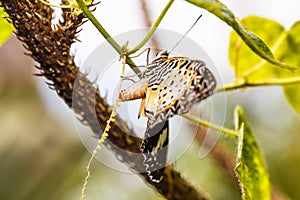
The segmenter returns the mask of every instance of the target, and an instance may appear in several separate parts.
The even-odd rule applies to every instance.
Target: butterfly
[[[138,117],[147,117],[148,119],[146,131],[142,142],[141,149],[144,156],[144,164],[150,180],[154,182],[160,182],[163,178],[164,171],[167,159],[168,137],[168,121],[172,116],[187,113],[193,105],[211,96],[217,84],[214,75],[206,66],[204,61],[191,59],[187,57],[169,57],[168,51],[160,51],[150,64],[146,65],[146,70],[141,74],[141,79],[130,86],[126,89],[120,92],[119,97],[122,101],[127,101],[137,99],[142,99],[139,110]]]

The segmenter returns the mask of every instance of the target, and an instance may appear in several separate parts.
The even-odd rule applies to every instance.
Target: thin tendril
[[[109,135],[108,133],[111,127],[110,124],[111,122],[115,122],[115,117],[117,114],[116,109],[121,105],[118,103],[122,101],[119,99],[117,99],[115,106],[114,106],[111,114],[109,119],[107,120],[107,124],[102,135],[100,139],[98,140],[97,145],[93,151],[86,168],[87,175],[86,175],[84,183],[82,187],[81,194],[81,200],[84,200],[85,196],[85,193],[89,178],[90,178],[90,168],[96,155],[99,151],[101,148],[101,146],[105,141]],[[127,58],[125,54],[123,57],[122,72],[122,76],[124,76],[126,61]],[[122,84],[122,79],[120,79],[120,83],[118,88],[118,92],[120,92]]]

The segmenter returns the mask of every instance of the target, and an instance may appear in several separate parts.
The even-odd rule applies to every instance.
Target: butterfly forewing
[[[173,57],[165,60],[159,63],[159,65],[151,69],[151,73],[146,73],[146,75],[150,74],[156,77],[148,77],[148,87],[146,93],[146,99],[144,107],[148,117],[154,117],[163,112],[166,112],[165,120],[171,117],[175,114],[182,114],[188,112],[192,105],[210,96],[215,88],[216,82],[212,73],[206,67],[204,62],[199,60],[193,60],[182,57]]]

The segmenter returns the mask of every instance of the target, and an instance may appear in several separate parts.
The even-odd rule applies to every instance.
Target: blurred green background
[[[34,62],[28,57],[24,55],[24,47],[13,35],[0,49],[0,200],[27,200],[54,199],[71,200],[80,198],[81,188],[86,174],[85,169],[90,155],[80,140],[74,124],[72,113],[56,95],[54,91],[47,89],[44,78],[31,76],[36,72],[33,68]],[[233,108],[238,104],[244,108],[246,115],[266,158],[271,180],[276,190],[280,191],[282,197],[276,199],[300,199],[300,121],[299,117],[287,102],[280,87],[268,87],[227,93],[227,108],[225,127],[233,128]],[[107,167],[99,162],[94,162],[92,169],[92,175],[87,188],[87,199],[99,199],[106,200],[117,199],[122,200],[147,199],[162,199],[153,189],[136,175],[121,172]],[[195,184],[199,186],[212,195],[214,199],[220,200],[229,199],[240,199],[240,193],[228,176],[220,168],[210,154],[203,159],[199,159],[199,144],[195,142],[175,164],[176,168]],[[206,19],[200,29],[204,29],[207,35],[217,34],[199,39],[222,73],[229,71],[227,53],[224,49],[229,39],[215,36],[221,31],[213,31],[209,30],[221,26],[225,27],[225,33],[229,36],[230,29],[217,19],[212,17],[216,24],[211,24],[210,16],[206,15]],[[227,146],[229,150],[234,153],[236,148],[234,139],[222,136],[218,141]],[[78,49],[78,54],[82,51],[89,53],[90,45],[82,42]],[[227,82],[232,81],[232,75],[225,74],[223,78]],[[294,11],[284,17],[291,17],[290,22],[296,21],[295,16],[290,15]],[[262,7],[253,5],[253,8],[265,13]],[[162,26],[169,27],[178,25],[163,23]],[[104,13],[108,20],[113,20],[108,13]],[[247,6],[234,11],[249,10]],[[160,13],[160,7],[157,11],[153,9],[153,13]],[[273,9],[272,13],[283,14]],[[91,133],[87,129],[86,134],[91,137]],[[109,12],[109,9],[100,9],[104,12]],[[191,37],[199,32],[190,33]],[[112,30],[121,28],[116,26]],[[220,112],[225,111],[220,107]],[[115,156],[110,158],[115,161]],[[236,2],[233,6],[239,6]],[[96,31],[92,33],[98,36]],[[252,5],[252,1],[247,2]],[[88,33],[83,31],[83,35]],[[91,43],[96,43],[92,39]],[[195,13],[199,11],[195,9]]]

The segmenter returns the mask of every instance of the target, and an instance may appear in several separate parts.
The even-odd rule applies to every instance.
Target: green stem
[[[238,133],[235,131],[221,127],[211,124],[210,123],[194,117],[186,114],[182,114],[181,116],[185,117],[187,119],[196,123],[200,125],[211,129],[222,133],[228,135],[236,137],[238,137]]]
[[[292,78],[273,79],[262,80],[258,80],[253,82],[249,82],[245,80],[243,80],[234,84],[221,87],[216,89],[215,92],[216,93],[234,90],[243,88],[248,87],[252,87],[271,86],[282,86],[286,85],[299,84],[300,82],[300,77],[294,77]]]
[[[86,4],[83,0],[76,0],[79,6],[83,12],[89,19],[99,31],[103,36],[112,46],[121,56],[123,53],[123,52],[122,48],[118,45],[104,28],[95,17],[91,12]]]
[[[111,45],[119,54],[121,56],[125,53],[122,48],[122,47],[118,45],[118,44],[109,34],[95,17],[91,12],[86,4],[83,0],[76,0],[80,8],[83,12],[94,25],[102,35]],[[142,72],[137,68],[135,64],[131,59],[127,57],[126,59],[126,63],[130,65],[134,72],[138,74]]]
[[[229,85],[226,85],[215,89],[217,90],[214,91],[215,95],[217,93],[229,91],[239,89],[245,87],[246,87],[246,85],[244,81],[240,81],[242,82],[237,82],[233,84]]]
[[[132,50],[128,51],[127,55],[130,55],[134,53],[144,46],[147,42],[152,36],[156,30],[163,18],[174,1],[175,0],[169,0],[168,4],[165,7],[149,31],[142,41],[135,47]]]

